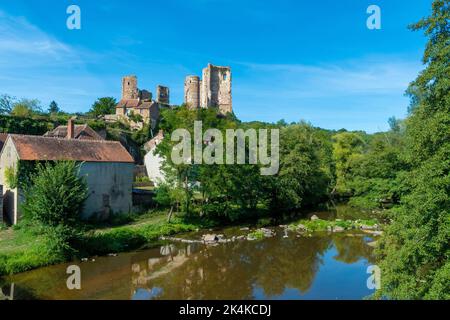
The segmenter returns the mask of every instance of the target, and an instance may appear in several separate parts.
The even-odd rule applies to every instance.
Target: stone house
[[[86,178],[88,189],[88,195],[82,215],[84,219],[93,217],[101,219],[106,217],[113,213],[129,213],[132,208],[132,191],[134,162],[132,157],[120,143],[115,141],[53,138],[38,136],[9,134],[0,154],[0,183],[3,187],[4,217],[9,223],[16,224],[20,218],[20,204],[23,200],[23,192],[19,187],[9,188],[5,172],[9,169],[17,170],[20,162],[36,162],[69,160],[81,163],[79,175]]]
[[[169,88],[162,86],[157,86],[157,97],[155,102],[152,98],[152,93],[146,90],[140,90],[137,86],[137,76],[127,76],[122,79],[122,97],[116,107],[116,115],[117,119],[124,119],[131,122],[132,127],[138,129],[142,127],[142,123],[135,123],[129,118],[132,114],[141,116],[144,123],[148,123],[151,125],[152,129],[155,128],[160,115],[160,109],[164,107],[169,107],[170,96],[169,95]]]

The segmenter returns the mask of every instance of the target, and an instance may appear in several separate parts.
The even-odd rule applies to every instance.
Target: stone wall
[[[208,66],[202,70],[202,80],[196,76],[188,76],[185,81],[185,103],[192,108],[210,108],[214,107],[218,108],[220,112],[224,114],[232,111],[232,76],[230,67],[214,66],[208,63]]]
[[[158,84],[156,93],[157,101],[158,103],[165,104],[170,104],[170,95],[169,88],[164,86],[159,85]]]
[[[232,112],[232,104],[231,81],[232,83],[231,75],[231,71],[230,67],[225,67],[215,66],[208,64],[207,68],[203,69],[203,75],[201,93],[201,107],[206,108],[217,107],[220,111],[222,113]]]
[[[200,88],[201,82],[199,77],[197,76],[187,76],[185,82],[184,89],[185,95],[185,99],[184,99],[186,106],[187,104],[190,108],[195,109],[200,107]]]
[[[137,87],[137,77],[135,76],[127,76],[122,79],[122,99],[138,99],[139,97],[139,91]]]

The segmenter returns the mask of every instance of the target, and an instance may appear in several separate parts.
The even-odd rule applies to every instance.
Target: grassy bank
[[[170,223],[167,222],[167,214],[163,212],[153,212],[140,216],[130,216],[120,219],[126,221],[124,225],[116,221],[114,226],[104,225],[95,227],[91,226],[83,233],[78,244],[79,249],[73,256],[69,257],[60,254],[51,239],[47,237],[36,229],[25,226],[20,226],[0,231],[0,275],[14,274],[45,266],[94,255],[102,255],[127,251],[157,242],[159,237],[172,235],[178,233],[193,231],[203,226],[196,223],[188,223],[181,217],[174,217]]]

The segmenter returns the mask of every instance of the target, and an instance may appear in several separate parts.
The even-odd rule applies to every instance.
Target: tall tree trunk
[[[170,211],[168,215],[168,223],[170,223],[173,213],[173,210],[174,208],[172,204]]]

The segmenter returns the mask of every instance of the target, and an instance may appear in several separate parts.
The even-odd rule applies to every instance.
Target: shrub
[[[55,164],[49,163],[37,165],[37,172],[32,178],[32,187],[25,191],[25,200],[22,207],[25,217],[35,220],[46,226],[55,226],[62,225],[70,227],[75,227],[79,221],[81,212],[85,201],[87,197],[87,185],[83,178],[78,177],[79,166],[74,162],[69,162],[63,161]]]
[[[248,237],[256,240],[260,240],[264,238],[265,236],[264,237],[264,232],[261,230],[257,230],[255,231],[254,231],[248,234]]]
[[[8,167],[6,168],[5,169],[5,174],[4,172],[5,177],[5,181],[7,186],[11,189],[13,189],[17,187],[18,183],[18,176],[14,167]]]

